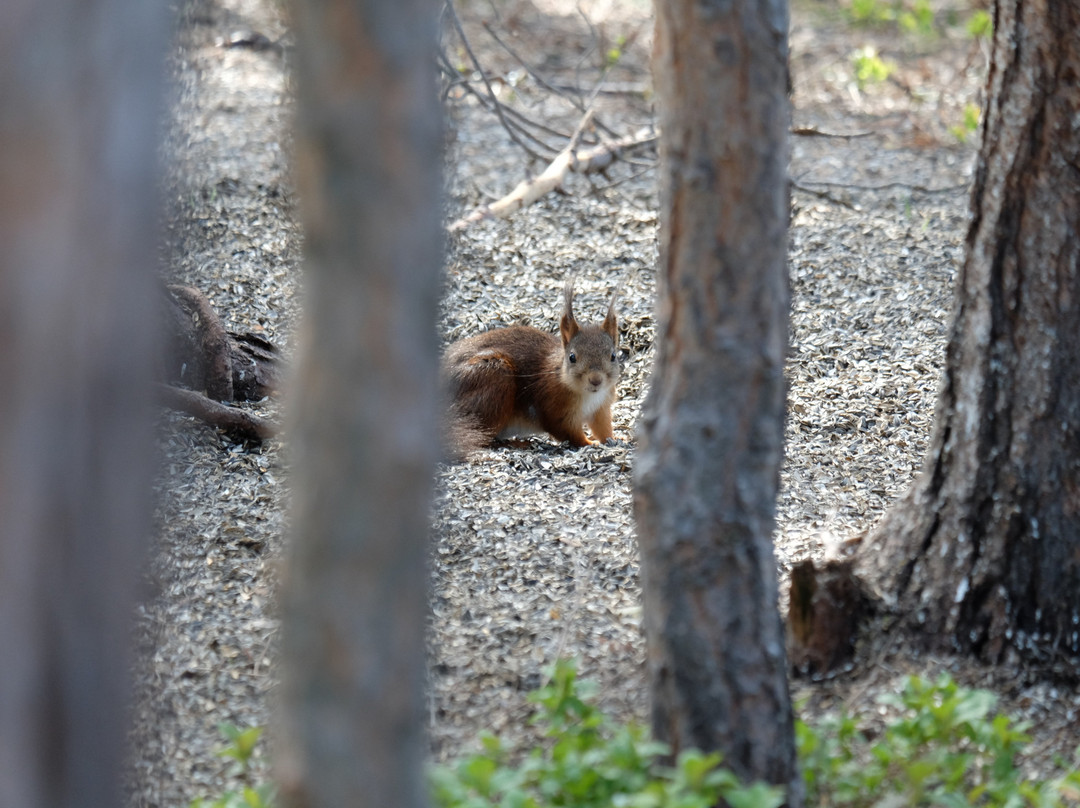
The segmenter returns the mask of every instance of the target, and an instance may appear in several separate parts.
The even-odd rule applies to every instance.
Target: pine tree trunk
[[[0,805],[24,808],[112,807],[123,804],[121,773],[127,731],[131,629],[142,553],[151,532],[149,482],[153,477],[153,368],[157,359],[156,316],[157,140],[166,34],[164,4],[136,0],[5,0],[0,5],[0,520]]]
[[[438,448],[436,425],[437,340],[435,327],[440,259],[439,158],[441,144],[432,63],[436,10],[429,0],[307,0],[293,4],[297,36],[298,180],[305,234],[305,309],[292,399],[295,405],[293,527],[283,599],[282,729],[278,766],[285,805],[413,808],[426,804],[423,686],[430,497]]]
[[[930,642],[974,653],[991,662],[1018,655],[1035,661],[1080,653],[1080,124],[1080,6],[1073,2],[1021,0],[996,4],[994,41],[983,136],[972,197],[973,216],[957,290],[955,315],[934,434],[923,474],[903,501],[893,508],[859,553],[860,572],[903,611]]]
[[[777,607],[777,571],[771,542],[782,452],[788,311],[786,264],[787,188],[787,10],[786,3],[760,4],[744,0],[713,6],[687,0],[657,1],[654,66],[661,130],[661,250],[659,272],[658,357],[645,410],[637,463],[635,504],[642,557],[645,620],[655,733],[678,749],[693,747],[723,751],[727,764],[740,775],[785,785],[797,782],[783,638]],[[795,788],[790,805],[800,802]]]

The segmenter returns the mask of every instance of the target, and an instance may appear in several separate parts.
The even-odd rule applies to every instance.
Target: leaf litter
[[[623,718],[648,719],[638,568],[632,513],[633,429],[641,411],[655,341],[656,175],[636,162],[615,163],[603,178],[568,176],[565,187],[505,221],[481,221],[449,237],[439,330],[445,342],[497,325],[521,322],[555,330],[564,279],[576,277],[580,319],[599,319],[616,286],[625,365],[613,417],[619,444],[574,451],[542,440],[484,451],[468,464],[440,468],[432,518],[428,712],[432,755],[441,760],[469,749],[481,728],[503,734],[511,748],[533,741],[525,694],[542,683],[546,667],[560,656],[576,656],[582,676],[599,680],[602,706]],[[776,547],[780,572],[868,529],[916,476],[928,442],[952,303],[952,284],[962,255],[974,150],[948,133],[966,103],[979,98],[983,65],[970,42],[955,38],[905,49],[878,32],[858,30],[798,3],[791,33],[794,126],[864,138],[792,138],[793,211],[790,232],[792,311],[786,458],[778,504]],[[242,447],[184,416],[163,414],[156,536],[149,549],[146,599],[138,614],[129,800],[133,806],[175,806],[225,791],[228,762],[218,757],[218,724],[270,725],[278,626],[275,598],[288,504],[282,443]],[[296,320],[301,242],[288,164],[291,106],[286,23],[273,0],[187,0],[179,6],[170,66],[173,88],[165,142],[167,209],[161,272],[205,291],[229,327],[256,331],[288,349]],[[516,1],[494,8],[469,7],[462,20],[482,63],[504,78],[517,70],[507,102],[570,133],[581,110],[541,89],[508,53],[482,34],[485,21],[514,37],[514,52],[555,83],[588,89],[606,69],[605,83],[630,90],[596,95],[596,116],[618,131],[632,132],[649,123],[647,63],[650,25],[641,4],[616,1],[582,4],[589,26],[571,4]],[[1078,697],[1047,683],[1020,681],[1014,673],[892,649],[848,676],[795,687],[814,713],[848,699],[868,708],[906,673],[948,667],[974,685],[992,686],[1035,725],[1042,758],[1074,747]],[[447,222],[504,194],[544,166],[531,163],[473,96],[452,97],[447,106]],[[847,56],[867,38],[898,64],[901,81],[859,90]],[[614,68],[603,61],[611,41],[628,42]],[[276,401],[252,405],[261,415],[279,415]]]

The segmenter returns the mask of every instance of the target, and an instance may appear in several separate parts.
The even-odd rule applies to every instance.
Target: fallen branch
[[[569,171],[573,171],[583,175],[605,171],[625,150],[654,144],[656,140],[656,135],[626,137],[577,151],[577,143],[589,117],[588,113],[567,147],[561,151],[540,175],[522,182],[506,196],[488,205],[483,206],[448,226],[448,232],[455,232],[483,219],[492,218],[506,219],[562,185]]]
[[[854,211],[859,209],[849,201],[834,195],[825,190],[819,190],[807,187],[794,180],[790,180],[792,189],[833,203]]]
[[[217,402],[199,393],[165,384],[159,384],[158,389],[162,402],[168,407],[195,417],[222,430],[233,440],[260,442],[275,435],[279,429],[273,422],[249,412]]]
[[[790,129],[792,136],[818,137],[849,140],[874,136],[874,132],[837,133],[822,131],[816,127],[808,126],[797,126]]]

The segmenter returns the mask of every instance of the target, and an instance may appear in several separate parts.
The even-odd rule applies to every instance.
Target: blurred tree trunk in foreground
[[[931,644],[972,653],[994,663],[1018,655],[1030,661],[1049,661],[1059,654],[1080,657],[1080,124],[1080,6],[1076,2],[1019,0],[995,5],[995,29],[983,135],[972,196],[973,219],[968,233],[966,257],[958,279],[954,321],[931,445],[922,476],[862,545],[857,562],[861,573]]]
[[[437,344],[435,323],[441,258],[439,157],[441,144],[432,62],[437,11],[430,0],[296,0],[298,127],[297,173],[306,238],[305,308],[294,389],[294,523],[283,597],[283,732],[278,740],[282,794],[287,806],[409,807],[426,804],[423,686],[430,497],[438,449],[436,406]]]
[[[153,407],[152,373],[156,357],[156,153],[166,29],[164,4],[134,0],[3,0],[0,17],[0,515],[0,806],[69,806],[113,808],[123,803],[120,779],[128,717],[129,642],[139,563],[150,533]]]
[[[636,509],[642,554],[644,607],[655,734],[678,750],[691,746],[724,752],[726,764],[741,776],[793,787],[789,805],[800,803],[782,626],[777,610],[777,570],[771,543],[782,453],[785,404],[784,364],[787,342],[789,296],[786,271],[788,93],[787,89],[787,5],[781,0],[766,5],[745,0],[711,5],[685,0],[657,0],[654,69],[661,136],[661,234],[658,325],[659,352],[645,411],[636,471]]]

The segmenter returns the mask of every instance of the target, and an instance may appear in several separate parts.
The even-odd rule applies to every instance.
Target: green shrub
[[[963,24],[968,36],[977,39],[989,39],[993,32],[993,18],[986,10],[977,9],[964,19],[961,12],[954,8],[943,9],[944,20],[939,19],[929,0],[850,0],[843,11],[853,26],[887,28],[895,26],[906,33],[927,37],[935,36],[940,28]]]
[[[1011,808],[1077,805],[1080,798],[1080,772],[1073,770],[1054,780],[1044,782],[1026,781],[1017,766],[1017,759],[1029,739],[1024,724],[1015,725],[1006,715],[992,714],[997,698],[989,691],[962,689],[945,674],[932,683],[916,677],[907,678],[901,693],[881,696],[879,701],[894,712],[875,741],[847,714],[824,719],[812,728],[800,720],[796,725],[796,738],[807,789],[807,805],[835,808],[882,808],[886,806],[942,806],[950,808],[977,806]]]
[[[719,768],[721,756],[692,751],[679,754],[674,767],[663,766],[662,759],[668,751],[665,745],[649,740],[640,726],[617,726],[587,700],[593,686],[577,682],[574,664],[562,660],[554,667],[550,683],[529,696],[539,709],[535,721],[543,728],[547,743],[533,749],[514,766],[499,740],[490,735],[482,736],[483,751],[450,766],[435,766],[431,773],[434,804],[440,808],[538,808],[550,806],[573,806],[577,808],[710,808],[722,798],[734,808],[776,808],[784,803],[783,790],[766,784],[742,785],[730,771]]]
[[[1017,764],[1029,740],[1025,726],[994,712],[996,697],[987,691],[964,689],[944,675],[931,682],[913,676],[906,680],[900,693],[879,697],[887,712],[883,727],[873,729],[844,713],[814,722],[796,721],[796,740],[806,791],[806,805],[833,808],[1058,808],[1080,805],[1080,771],[1073,769],[1045,782],[1025,779]],[[439,808],[712,808],[721,798],[734,808],[776,808],[784,802],[783,789],[758,783],[746,787],[720,765],[721,756],[692,750],[679,755],[673,768],[662,763],[668,748],[649,739],[640,726],[615,724],[589,701],[595,685],[577,680],[574,664],[562,660],[554,667],[550,682],[530,695],[546,740],[515,763],[497,738],[487,733],[481,737],[481,751],[450,765],[433,767],[429,774],[433,802]],[[235,773],[249,782],[240,790],[228,792],[218,800],[195,800],[191,808],[274,808],[277,801],[271,786],[251,784],[251,764],[260,730],[220,726],[229,744],[217,754],[237,760]]]

